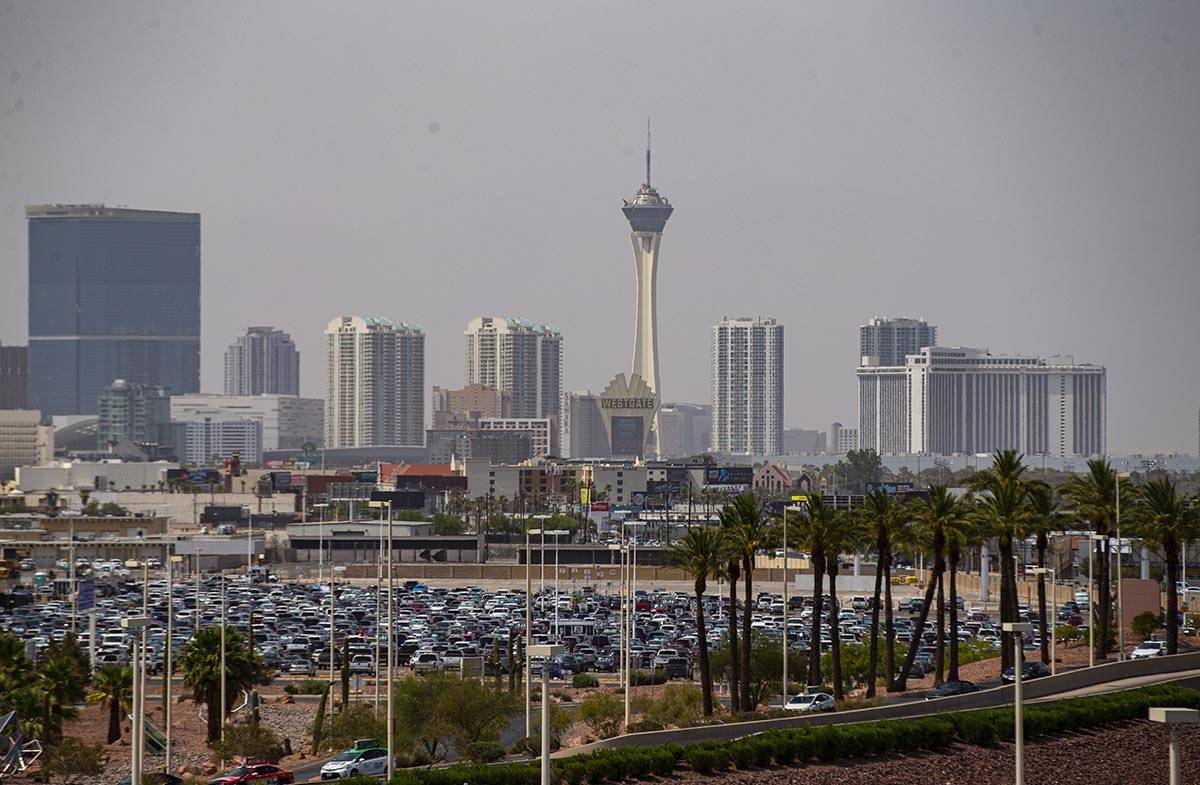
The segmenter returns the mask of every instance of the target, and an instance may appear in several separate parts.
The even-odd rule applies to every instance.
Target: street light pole
[[[1169,785],[1182,785],[1181,758],[1177,726],[1181,724],[1194,724],[1200,722],[1200,710],[1187,708],[1149,708],[1149,720],[1167,725],[1170,734],[1168,763],[1169,771]]]
[[[173,597],[174,575],[176,565],[183,561],[183,556],[171,555],[168,560],[168,568],[167,629],[164,676],[164,712],[165,752],[164,771],[169,775],[171,770],[172,714],[173,642]]]
[[[1015,750],[1015,785],[1024,785],[1024,748],[1022,695],[1023,669],[1023,635],[1032,630],[1032,624],[1025,622],[1007,622],[1002,625],[1003,631],[1012,635],[1015,650],[1014,661],[1014,699],[1015,719],[1014,728]]]
[[[132,701],[133,705],[132,731],[134,735],[131,741],[131,772],[130,779],[131,785],[142,785],[142,739],[138,733],[139,724],[144,710],[144,691],[139,685],[140,638],[136,633],[144,630],[150,621],[146,615],[121,619],[121,626],[127,630],[135,632],[133,647]]]
[[[540,785],[550,785],[550,691],[549,662],[555,657],[559,656],[565,651],[565,647],[560,645],[538,645],[528,647],[528,657],[536,656],[540,657],[542,662],[542,673],[540,763]]]
[[[220,650],[221,687],[220,692],[220,717],[221,741],[225,740],[226,711],[228,706],[226,692],[227,687],[226,666],[226,633],[227,611],[225,577],[224,572],[220,572],[221,609]]]
[[[1054,568],[1038,567],[1033,570],[1035,575],[1049,575],[1051,582],[1051,608],[1049,628],[1050,642],[1050,668],[1052,676],[1056,675],[1056,623],[1057,619],[1056,606],[1057,605],[1056,598],[1057,594],[1056,589],[1056,578]]]

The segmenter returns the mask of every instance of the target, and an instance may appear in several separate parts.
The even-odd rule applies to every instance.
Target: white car
[[[1165,656],[1167,649],[1165,641],[1144,641],[1137,646],[1130,654],[1130,659],[1145,659],[1154,657]]]
[[[322,780],[339,779],[353,777],[385,774],[387,769],[387,750],[379,747],[376,740],[364,740],[357,741],[354,748],[344,751],[328,761],[321,767],[320,776]]]
[[[835,701],[831,695],[824,693],[811,693],[791,697],[784,706],[785,710],[806,713],[830,711],[835,710]]]

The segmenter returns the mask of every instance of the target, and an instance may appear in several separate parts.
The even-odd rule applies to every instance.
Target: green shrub
[[[703,745],[694,745],[688,748],[684,758],[688,766],[693,770],[701,774],[708,775],[720,771],[725,771],[729,765],[729,754],[723,749],[718,747]]]
[[[646,719],[630,723],[626,730],[629,733],[634,733],[658,731],[664,730],[664,726],[661,723]]]
[[[667,685],[658,699],[648,703],[644,710],[645,718],[663,725],[682,726],[702,716],[702,692],[692,684],[673,683]]]
[[[619,734],[624,720],[624,704],[622,699],[610,692],[600,691],[590,694],[581,701],[577,713],[577,719],[585,724],[599,739],[609,738]]]
[[[579,673],[572,676],[572,687],[578,689],[591,688],[595,688],[599,687],[599,680],[591,674]]]
[[[665,684],[668,680],[665,672],[661,669],[656,669],[649,673],[642,671],[633,671],[630,677],[630,683],[634,686],[651,686]]]
[[[463,755],[470,761],[481,763],[491,763],[505,756],[505,749],[498,743],[487,741],[472,742],[463,748]]]
[[[294,684],[289,684],[285,687],[285,691],[293,695],[320,695],[327,689],[329,685],[328,681],[308,678]]]

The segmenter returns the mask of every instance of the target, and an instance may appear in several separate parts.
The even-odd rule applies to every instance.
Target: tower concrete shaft
[[[647,129],[646,179],[632,199],[624,200],[622,211],[630,224],[636,271],[635,338],[632,373],[640,376],[661,399],[657,342],[656,282],[659,250],[665,224],[673,212],[673,207],[651,184],[649,123]],[[658,425],[656,416],[654,430],[654,453],[658,453]]]

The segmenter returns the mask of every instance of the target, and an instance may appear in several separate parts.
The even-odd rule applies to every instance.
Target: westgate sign
[[[659,403],[657,393],[636,373],[627,378],[624,373],[619,373],[599,396],[599,407],[602,420],[608,436],[612,455],[616,457],[641,457],[644,453],[647,439],[651,432]]]
[[[652,410],[657,408],[657,399],[653,396],[641,398],[600,398],[600,407],[603,409],[650,409]]]

